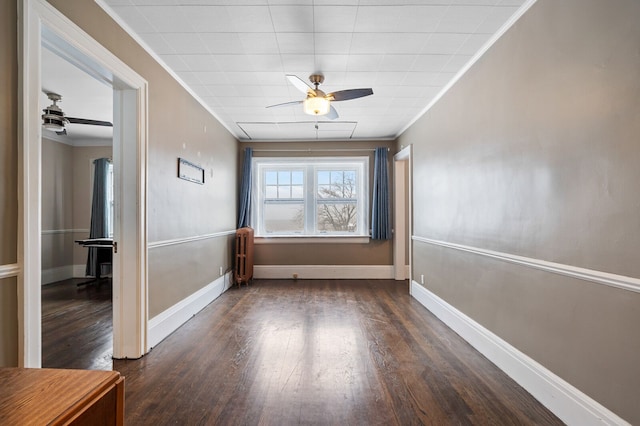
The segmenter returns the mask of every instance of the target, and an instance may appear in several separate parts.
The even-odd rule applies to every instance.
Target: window
[[[347,235],[368,236],[368,157],[333,157],[331,158],[253,158],[253,200],[252,223],[258,236],[343,236]]]

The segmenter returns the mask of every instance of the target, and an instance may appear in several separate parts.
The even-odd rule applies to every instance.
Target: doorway
[[[400,280],[411,279],[411,239],[412,229],[411,184],[411,145],[404,148],[394,156],[394,227],[395,231],[394,240],[394,280]]]
[[[42,167],[41,116],[39,101],[41,90],[41,47],[43,43],[67,60],[113,88],[113,117],[114,215],[115,219],[113,265],[113,357],[118,358],[138,358],[147,352],[147,243],[146,238],[147,82],[105,48],[43,0],[22,0],[19,5],[21,86],[20,93],[19,175],[21,179],[19,185],[19,263],[21,272],[18,277],[19,297],[19,364],[24,367],[41,367],[41,238],[42,224],[40,215],[42,186],[40,179]]]
[[[113,262],[111,248],[89,248],[76,242],[94,238],[113,238],[114,227],[120,225],[114,222],[113,173],[113,88],[105,82],[92,76],[64,57],[64,51],[57,55],[55,46],[49,47],[47,38],[42,39],[40,109],[54,115],[42,131],[41,194],[41,207],[42,287],[41,291],[42,339],[42,366],[46,368],[70,368],[110,370],[112,366],[113,342],[112,297],[111,269],[119,266]],[[68,121],[59,121],[56,114],[61,112]],[[91,249],[93,257],[88,259]]]

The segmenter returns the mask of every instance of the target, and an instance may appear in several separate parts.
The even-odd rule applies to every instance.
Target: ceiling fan
[[[344,101],[372,95],[374,91],[370,88],[366,88],[342,90],[326,94],[317,87],[324,82],[324,76],[320,74],[313,74],[308,78],[315,87],[315,89],[295,75],[285,75],[290,83],[299,90],[308,96],[303,100],[289,102],[267,106],[267,108],[278,107],[302,104],[304,112],[310,115],[321,116],[326,116],[329,120],[334,120],[338,118],[338,114],[334,107],[330,104],[333,101]]]
[[[79,118],[65,116],[62,110],[56,103],[61,101],[62,96],[56,93],[50,92],[45,92],[47,97],[54,103],[43,110],[44,114],[42,116],[44,128],[55,132],[59,135],[67,135],[66,125],[70,123],[79,124],[113,127],[112,122]]]

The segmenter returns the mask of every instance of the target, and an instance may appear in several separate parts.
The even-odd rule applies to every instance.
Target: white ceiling
[[[524,0],[180,0],[98,0],[100,4],[173,72],[239,140],[393,139],[423,113],[428,104],[487,43],[524,4]],[[294,74],[306,81],[311,73],[323,73],[325,81],[321,88],[326,92],[347,89],[372,87],[374,95],[358,99],[333,103],[340,117],[332,122],[321,119],[316,130],[314,117],[304,114],[301,105],[266,109],[268,105],[304,99],[304,95],[288,83],[285,74]]]

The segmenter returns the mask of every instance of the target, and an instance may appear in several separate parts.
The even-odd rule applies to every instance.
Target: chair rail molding
[[[204,240],[217,238],[226,236],[235,235],[236,230],[235,229],[213,233],[181,238],[172,239],[153,242],[149,242],[147,245],[148,249],[149,249],[187,243]]]
[[[635,292],[640,292],[640,279],[626,276],[558,263],[495,251],[454,243],[416,236],[412,236],[412,240],[420,242],[484,256],[520,265],[566,276],[599,284]]]
[[[17,277],[19,275],[20,271],[20,265],[16,263],[17,264],[10,264],[0,265],[0,280],[13,277]]]

